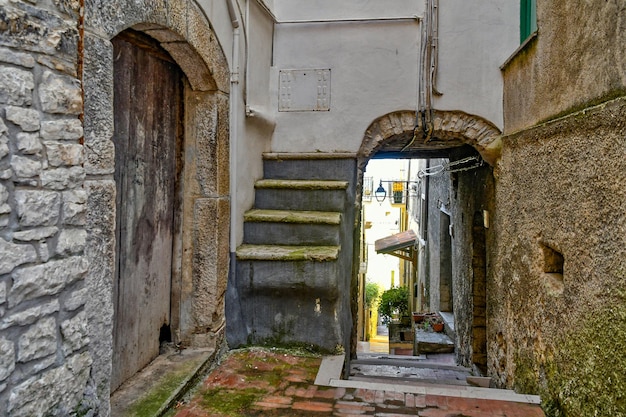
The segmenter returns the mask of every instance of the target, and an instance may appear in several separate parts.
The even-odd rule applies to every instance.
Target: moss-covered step
[[[272,210],[254,209],[244,213],[244,221],[249,222],[263,222],[286,223],[317,224],[339,225],[341,222],[341,213],[337,212],[313,211],[278,210]]]
[[[273,245],[251,245],[245,244],[238,247],[236,252],[238,260],[278,261],[315,261],[320,262],[337,260],[340,249],[340,246],[295,246]]]
[[[348,186],[348,181],[322,180],[293,180],[271,179],[264,179],[256,181],[255,186],[256,189],[282,189],[305,190],[346,190]]]

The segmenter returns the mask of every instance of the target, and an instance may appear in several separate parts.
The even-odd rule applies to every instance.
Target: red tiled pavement
[[[540,407],[535,405],[502,401],[401,393],[349,388],[336,388],[315,386],[313,382],[321,361],[320,357],[300,356],[277,351],[255,348],[231,352],[221,365],[209,374],[187,402],[180,405],[171,415],[175,417],[252,417],[256,416],[323,417],[360,417],[364,416],[393,417],[418,416],[427,417],[545,417]]]

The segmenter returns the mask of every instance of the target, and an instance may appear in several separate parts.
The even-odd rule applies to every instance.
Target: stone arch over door
[[[175,217],[174,268],[172,280],[172,337],[178,342],[199,347],[213,347],[222,342],[224,330],[224,300],[228,271],[229,185],[229,68],[224,54],[205,14],[192,0],[182,0],[175,2],[112,2],[103,7],[87,7],[85,12],[83,84],[85,99],[84,118],[85,184],[88,194],[86,227],[89,237],[86,251],[90,266],[86,277],[88,325],[93,366],[92,375],[101,404],[101,415],[108,415],[109,385],[111,370],[113,308],[112,301],[112,280],[115,275],[115,151],[113,143],[113,50],[111,39],[124,30],[131,29],[142,32],[154,39],[169,53],[184,74],[183,115],[184,134],[180,177],[181,185],[178,198],[182,202]]]
[[[386,114],[373,121],[367,129],[358,153],[359,162],[368,160],[384,147],[399,151],[406,146],[408,152],[420,150],[426,151],[450,148],[466,144],[474,147],[488,164],[493,165],[500,155],[501,143],[501,131],[494,125],[485,119],[459,111],[443,111],[433,110],[432,115],[432,133],[427,137],[422,134],[423,128],[421,118],[416,117],[416,112],[406,110]]]
[[[363,176],[367,162],[377,154],[384,154],[388,158],[444,158],[452,148],[459,148],[468,145],[474,148],[488,165],[493,166],[500,156],[501,142],[501,131],[489,121],[477,116],[458,111],[433,111],[430,135],[423,135],[422,123],[414,111],[407,110],[390,113],[375,119],[365,131],[361,145],[357,154],[357,178],[355,214],[360,213],[361,209]],[[471,339],[483,341],[484,329],[479,324],[484,322],[484,316],[472,318],[470,325]],[[484,304],[478,304],[479,300],[484,300],[484,293],[474,295],[468,302],[484,311]],[[357,214],[353,238],[356,243],[360,240],[360,218]],[[353,258],[353,271],[358,271],[359,267],[358,251]],[[475,360],[482,360],[483,350],[474,348]],[[355,348],[357,336],[353,327],[352,341],[352,353],[356,353]],[[353,294],[358,290],[354,286],[358,281],[358,277],[353,276]],[[480,242],[483,246],[482,252],[484,252],[484,234]],[[352,303],[353,314],[356,314],[356,305]],[[477,251],[477,247],[467,249]],[[481,278],[486,274],[483,269]],[[483,321],[476,325],[482,317]],[[355,243],[355,248],[360,247]]]

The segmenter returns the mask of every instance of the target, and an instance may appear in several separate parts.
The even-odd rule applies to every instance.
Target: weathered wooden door
[[[161,329],[169,327],[172,271],[172,255],[177,178],[176,160],[177,146],[181,133],[182,101],[181,72],[170,57],[149,39],[133,32],[125,32],[113,40],[114,52],[114,90],[115,124],[114,139],[116,155],[115,177],[117,188],[117,270],[114,288],[114,318],[112,391],[158,356]]]

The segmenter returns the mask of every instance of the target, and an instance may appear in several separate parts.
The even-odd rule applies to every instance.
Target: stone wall
[[[73,412],[95,410],[94,383],[90,376],[92,359],[88,349],[89,341],[85,309],[86,295],[85,278],[88,266],[85,254],[87,235],[85,227],[87,194],[83,187],[84,177],[83,127],[80,118],[83,111],[82,89],[78,75],[79,61],[78,3],[68,2],[38,4],[34,2],[3,3],[0,12],[0,171],[0,415],[22,416],[47,415],[68,415]]]
[[[548,415],[584,415],[613,416],[626,414],[623,393],[626,389],[626,362],[624,355],[626,336],[626,190],[626,101],[622,98],[504,138],[503,154],[497,170],[497,214],[494,226],[498,241],[492,256],[493,275],[489,282],[489,370],[500,386],[513,387],[522,392],[540,394]]]
[[[224,295],[228,272],[229,70],[221,46],[204,13],[194,2],[185,0],[167,3],[150,1],[88,2],[83,9],[78,1],[0,2],[0,215],[0,415],[22,416],[47,415],[109,415],[113,314],[112,293],[115,264],[115,200],[113,128],[113,57],[110,39],[130,25],[152,36],[173,56],[185,74],[185,163],[180,174],[186,185],[179,193],[186,204],[179,209],[179,235],[176,245],[178,270],[173,273],[177,290],[172,293],[172,327],[177,342],[202,347],[220,345],[224,331]],[[220,16],[227,20],[226,8]]]

